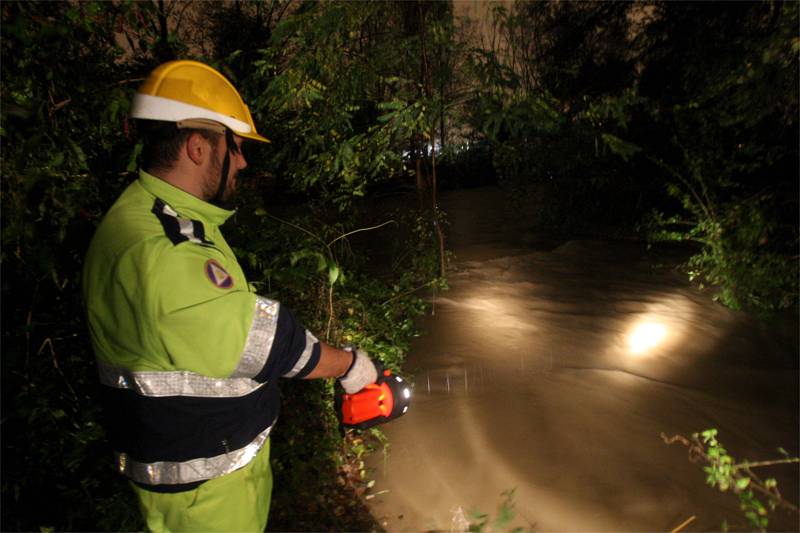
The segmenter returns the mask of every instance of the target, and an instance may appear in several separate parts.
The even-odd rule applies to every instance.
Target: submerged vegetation
[[[800,458],[792,457],[782,448],[777,448],[782,458],[762,461],[736,461],[718,439],[718,429],[711,428],[695,434],[689,439],[681,435],[669,437],[662,433],[661,438],[667,444],[680,443],[688,448],[689,458],[693,463],[701,462],[706,476],[706,482],[710,487],[717,488],[722,492],[731,492],[738,497],[741,511],[752,529],[761,532],[768,531],[770,513],[779,509],[800,516],[800,509],[782,496],[773,470],[770,477],[756,474],[755,470],[767,467],[786,466],[800,463]],[[729,526],[724,522],[721,529],[726,532]]]
[[[719,288],[719,300],[730,307],[771,311],[796,307],[798,288],[798,4],[773,2],[732,4],[523,2],[494,7],[484,44],[477,45],[482,29],[457,18],[452,2],[197,2],[116,0],[108,2],[3,2],[1,135],[3,396],[2,523],[9,530],[134,530],[141,526],[126,483],[114,471],[102,426],[93,359],[85,330],[78,275],[89,238],[107,208],[135,175],[140,147],[127,116],[132,93],[151,68],[173,58],[199,59],[220,68],[240,89],[269,145],[247,153],[249,168],[241,175],[238,213],[224,230],[254,288],[295,308],[310,329],[333,344],[357,344],[393,368],[400,369],[414,333],[414,317],[425,311],[424,288],[444,286],[447,261],[444,216],[436,200],[440,186],[497,181],[508,192],[518,216],[547,231],[629,237],[636,226],[653,238],[691,243],[690,276]],[[374,527],[359,500],[366,487],[363,457],[379,434],[341,434],[333,410],[333,386],[322,382],[285,383],[283,415],[273,439],[275,486],[270,528],[281,530],[350,530]]]

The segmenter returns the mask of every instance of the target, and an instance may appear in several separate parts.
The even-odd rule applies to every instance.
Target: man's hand
[[[304,379],[310,379],[332,377],[338,378],[346,392],[350,394],[358,392],[366,386],[376,381],[378,376],[376,367],[366,352],[354,350],[353,352],[335,348],[323,342],[320,342],[320,359],[317,365]]]
[[[378,377],[377,370],[374,363],[371,360],[366,352],[362,351],[353,350],[353,361],[346,373],[339,379],[346,393],[350,394],[354,394],[360,391],[367,385],[374,383]]]

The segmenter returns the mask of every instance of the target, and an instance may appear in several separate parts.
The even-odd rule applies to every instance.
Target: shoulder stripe
[[[142,396],[151,397],[169,397],[173,396],[207,398],[234,398],[246,396],[265,385],[247,377],[213,378],[189,371],[133,371],[98,362],[97,366],[100,384],[117,389],[131,390]]]
[[[319,342],[317,338],[307,330],[305,332],[305,347],[299,358],[292,369],[282,376],[287,378],[296,377],[308,364],[312,357],[315,345]]]
[[[256,378],[261,372],[266,364],[273,345],[277,328],[280,305],[277,301],[270,300],[257,295],[256,298],[253,318],[244,349],[237,367],[231,378]]]
[[[205,238],[205,230],[202,222],[197,220],[188,219],[180,217],[177,212],[159,198],[156,198],[152,211],[160,221],[167,237],[176,245],[187,240],[199,244],[206,244],[213,245],[214,243]]]

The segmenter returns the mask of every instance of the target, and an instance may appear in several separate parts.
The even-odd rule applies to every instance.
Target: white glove
[[[369,357],[367,352],[361,351],[353,350],[354,358],[352,364],[348,370],[339,380],[346,393],[350,394],[354,394],[362,390],[365,386],[373,383],[377,380],[378,376],[376,367]]]

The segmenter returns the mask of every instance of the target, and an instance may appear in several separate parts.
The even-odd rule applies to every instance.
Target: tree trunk
[[[437,193],[436,160],[435,149],[435,136],[431,134],[431,193],[433,220],[438,240],[439,250],[440,277],[444,279],[446,272],[446,259],[444,234],[439,216]]]
[[[430,135],[430,192],[429,196],[431,217],[435,230],[438,242],[439,254],[440,277],[444,278],[446,271],[446,257],[444,245],[444,235],[439,216],[437,201],[436,163],[435,148],[435,126],[431,126]],[[426,10],[419,3],[419,28],[421,63],[421,89],[425,98],[431,101],[433,93],[432,81],[426,45]]]
[[[173,59],[172,51],[168,39],[169,35],[168,24],[168,18],[165,5],[164,0],[157,0],[157,13],[159,37],[155,49],[155,55],[162,63]]]
[[[425,179],[423,173],[423,168],[421,156],[417,155],[415,162],[416,186],[419,207],[421,210],[426,208],[426,188]]]

